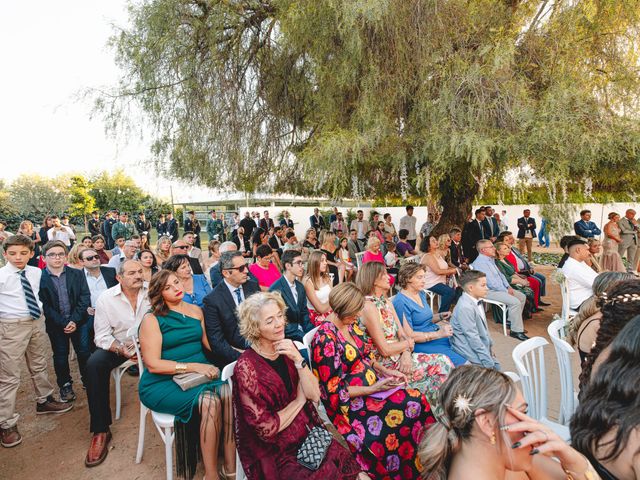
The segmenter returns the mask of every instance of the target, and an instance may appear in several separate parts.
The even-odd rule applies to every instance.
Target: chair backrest
[[[232,383],[231,379],[233,375],[236,363],[238,362],[234,361],[224,367],[221,373],[220,379],[223,381],[228,381],[229,390],[231,393],[232,389]]]
[[[138,363],[139,375],[140,379],[144,370],[144,366],[139,344],[139,329],[140,325],[137,323],[128,329],[126,334],[127,338],[133,339]]]
[[[507,376],[515,383],[519,382],[520,381],[520,377],[517,373],[509,371],[502,372]]]
[[[405,258],[405,262],[420,263],[420,257],[419,255],[415,255],[413,256],[412,256]]]
[[[568,322],[569,318],[571,314],[570,303],[570,297],[568,281],[563,275],[561,281],[559,282],[561,291],[562,299],[562,307],[561,316],[565,323]]]
[[[311,363],[312,359],[311,350],[311,343],[319,327],[315,327],[304,335],[303,339],[303,343],[304,347],[306,347],[309,353],[309,362]]]
[[[546,373],[544,355],[544,346],[548,344],[547,340],[542,337],[533,337],[515,346],[512,356],[518,373],[520,377],[524,396],[529,406],[529,415],[536,420],[540,420],[547,417],[547,396]]]
[[[357,266],[359,270],[361,268],[363,264],[362,260],[364,255],[366,252],[364,251],[362,252],[357,252],[356,255]]]
[[[555,350],[559,369],[561,388],[560,417],[559,417],[560,423],[567,425],[577,406],[577,401],[575,396],[573,375],[572,360],[575,356],[575,349],[564,339],[566,324],[563,319],[559,319],[550,323],[547,329]]]

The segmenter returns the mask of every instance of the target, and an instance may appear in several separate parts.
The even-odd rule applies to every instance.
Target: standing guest
[[[277,251],[279,256],[283,255],[282,254],[282,250],[284,245],[284,238],[285,230],[281,226],[277,226],[273,229],[275,233],[270,237],[268,242],[271,247],[274,251]]]
[[[190,246],[183,240],[179,240],[174,242],[171,246],[170,254],[171,256],[179,254],[187,256],[192,272],[197,275],[202,275],[203,273],[202,267],[198,259],[192,257],[187,254],[189,250]],[[163,266],[164,269],[164,263]]]
[[[385,366],[366,352],[366,346],[361,329],[355,324],[364,306],[364,296],[353,283],[343,283],[331,292],[330,303],[335,312],[321,325],[312,342],[311,353],[314,374],[319,378],[321,397],[329,418],[345,440],[359,465],[374,479],[390,478],[407,480],[420,478],[422,468],[415,458],[417,446],[423,436],[430,436],[426,427],[434,423],[430,407],[424,396],[417,390],[406,387],[406,376],[399,371]]]
[[[217,217],[217,212],[214,210],[209,211],[210,217],[207,221],[206,228],[207,233],[210,241],[217,240],[221,242],[224,241],[224,226],[222,220]]]
[[[393,222],[392,223],[392,218],[390,213],[386,213],[383,215],[384,223],[384,228],[387,233],[391,234],[394,241],[396,240],[398,235],[397,234],[396,228]]]
[[[523,212],[523,217],[519,218],[517,223],[518,227],[518,232],[517,234],[519,249],[523,253],[526,245],[527,254],[527,258],[530,263],[532,262],[532,246],[533,238],[536,237],[536,222],[534,218],[530,217],[530,210],[526,208]]]
[[[178,223],[174,217],[172,211],[166,212],[166,234],[174,241],[180,238]]]
[[[414,256],[417,254],[415,247],[411,245],[408,241],[408,237],[409,233],[407,229],[399,229],[398,236],[399,240],[396,245],[396,249],[399,255],[404,258]]]
[[[504,221],[498,213],[494,213],[493,216],[496,220],[498,224],[499,228],[499,232],[501,233],[504,231],[508,230],[507,224]]]
[[[286,315],[285,338],[297,341],[302,341],[304,334],[313,329],[313,325],[310,321],[309,316],[309,311],[307,305],[307,298],[304,286],[299,280],[304,276],[304,265],[300,250],[286,250],[283,255],[282,262],[284,269],[282,276],[270,286],[269,292],[278,292],[281,294],[286,306]]]
[[[82,383],[86,383],[86,363],[91,353],[90,330],[87,320],[87,310],[91,303],[91,295],[86,278],[82,271],[66,266],[67,254],[66,246],[61,241],[50,241],[42,248],[47,264],[41,275],[39,297],[42,302],[46,328],[50,339],[53,352],[53,362],[60,394],[61,401],[70,402],[76,400],[69,365],[69,341],[73,344],[77,357]]]
[[[119,216],[119,221],[113,225],[111,232],[112,237],[114,240],[118,237],[123,237],[126,241],[130,239],[134,234],[134,225],[128,221],[128,212],[121,212]]]
[[[70,223],[70,219],[68,215],[67,214],[63,214],[60,218],[61,224],[69,229],[73,232],[73,238],[70,239],[70,246],[71,248],[75,244],[77,235],[76,228],[72,225]]]
[[[587,265],[586,260],[588,260],[591,254],[588,246],[586,242],[579,238],[575,238],[568,243],[569,256],[561,269],[565,277],[568,284],[570,303],[569,307],[573,310],[578,311],[583,302],[589,298],[592,294],[593,283],[597,275],[597,273]]]
[[[264,218],[260,220],[260,227],[264,229],[263,230],[267,231],[271,228],[274,228],[274,220],[269,217],[269,213],[266,209],[264,212]]]
[[[609,222],[604,225],[603,229],[605,236],[603,243],[603,253],[600,259],[601,270],[625,272],[625,268],[619,253],[619,247],[623,241],[622,237],[621,220],[620,215],[612,211],[608,216]]]
[[[168,235],[167,222],[166,224],[165,216],[164,214],[160,214],[157,221],[156,226],[157,233],[159,238],[165,235]]]
[[[493,348],[493,341],[488,330],[487,321],[482,299],[486,297],[488,292],[486,276],[483,272],[470,270],[464,273],[459,280],[464,293],[455,306],[451,320],[451,326],[453,333],[451,340],[451,345],[454,351],[461,355],[471,363],[498,370],[501,368]]]
[[[203,271],[209,272],[210,268],[218,263],[220,256],[220,247],[221,243],[217,240],[211,240],[208,244],[208,255],[204,258],[203,263]]]
[[[581,219],[574,224],[575,234],[586,239],[601,235],[601,231],[594,222],[591,221],[591,210],[581,210],[580,215]]]
[[[75,234],[71,228],[62,224],[58,216],[55,215],[51,217],[53,226],[52,228],[48,230],[47,235],[48,241],[57,240],[61,241],[68,248],[70,248],[72,244],[72,240],[75,240]]]
[[[636,211],[632,209],[627,209],[625,213],[625,217],[618,220],[618,225],[620,232],[621,241],[618,245],[618,252],[620,256],[627,258],[628,264],[627,271],[631,272],[635,270],[634,260],[636,256],[636,252],[638,248],[638,223],[635,218]]]
[[[101,234],[102,228],[101,230],[102,223],[99,217],[99,212],[94,210],[92,213],[92,218],[88,222],[88,226],[89,232],[92,237]]]
[[[109,210],[105,215],[105,219],[102,225],[102,234],[106,241],[106,249],[111,250],[114,248],[115,244],[114,238],[112,236],[112,228],[116,221],[114,217],[118,212],[115,210]]]
[[[415,341],[414,353],[441,354],[446,355],[452,362],[455,367],[467,362],[465,358],[453,350],[449,339],[453,333],[452,327],[446,321],[450,316],[450,312],[438,313],[435,317],[428,303],[424,292],[425,270],[423,265],[411,262],[407,262],[399,269],[398,282],[401,288],[400,293],[395,296],[392,303],[402,326],[407,336]]]
[[[488,237],[494,243],[500,232],[500,228],[497,220],[493,217],[494,211],[491,206],[485,206],[485,218],[483,222],[483,226]]]
[[[11,235],[3,242],[4,256],[7,264],[0,269],[0,323],[2,330],[0,337],[0,422],[0,443],[4,448],[14,447],[23,441],[17,427],[19,415],[15,410],[17,393],[20,386],[20,374],[25,363],[29,371],[35,391],[37,404],[36,414],[63,413],[73,409],[73,404],[55,401],[53,397],[53,388],[48,378],[46,352],[48,348],[46,344],[43,311],[43,306],[39,298],[39,291],[42,272],[36,267],[29,266],[28,261],[33,255],[34,246],[31,239],[23,235]]]
[[[96,251],[99,256],[100,260],[100,264],[104,265],[108,264],[112,256],[111,252],[105,249],[106,244],[105,239],[102,235],[95,235],[92,239],[92,248]]]
[[[48,236],[48,232],[53,226],[53,220],[52,216],[47,215],[44,219],[40,229],[39,234],[42,245],[46,244],[49,240]]]
[[[290,216],[289,212],[287,210],[283,211],[283,217],[280,221],[280,225],[286,228],[294,228],[294,224]]]
[[[497,370],[476,365],[463,365],[455,370],[442,388],[440,397],[444,410],[443,418],[429,430],[429,438],[424,439],[419,448],[418,456],[427,474],[425,478],[429,480],[468,479],[492,479],[523,478],[557,480],[589,480],[599,478],[586,458],[568,445],[549,427],[529,417],[524,413],[527,409],[526,401],[511,379]]]
[[[67,263],[71,268],[78,269],[82,269],[83,267],[80,258],[80,253],[87,248],[81,243],[76,243],[69,251],[67,257]]]
[[[247,238],[251,238],[253,231],[257,227],[250,215],[250,212],[246,211],[244,214],[244,217],[240,222],[239,226],[244,228],[244,233]]]
[[[539,247],[550,248],[549,222],[546,218],[542,217],[541,219],[541,223],[538,235]]]
[[[268,291],[271,286],[275,282],[281,277],[280,271],[272,261],[273,251],[269,245],[260,245],[256,251],[256,262],[249,266],[249,270],[258,280],[258,282],[262,291]]]
[[[510,336],[521,341],[529,339],[524,333],[524,329],[522,315],[526,301],[525,295],[513,289],[504,276],[499,270],[495,263],[496,250],[494,245],[488,240],[480,240],[477,245],[477,249],[479,253],[478,257],[471,265],[474,270],[478,270],[484,273],[487,278],[487,285],[489,290],[486,297],[506,304],[507,308],[508,321],[510,322]]]
[[[345,275],[346,267],[336,256],[337,247],[335,241],[335,234],[330,231],[325,231],[320,234],[321,247],[320,245],[320,251],[324,253],[327,259],[328,266],[330,275],[333,274],[333,284],[334,286],[343,281]]]
[[[81,245],[82,245],[87,248],[91,248],[93,245],[91,236],[84,236],[81,241]]]
[[[320,215],[319,210],[318,208],[314,208],[314,213],[310,218],[310,226],[316,231],[316,235],[321,229],[325,228],[325,223],[324,219],[322,215]]]
[[[31,266],[38,267],[38,257],[40,254],[41,239],[39,233],[34,230],[33,223],[29,220],[23,220],[20,224],[17,234],[25,235],[31,239],[34,245],[34,256],[29,260],[28,264]]]
[[[242,253],[243,257],[248,258],[252,258],[252,252],[249,239],[245,235],[245,230],[243,226],[240,226],[237,230],[237,235],[232,239],[238,248],[238,251]]]
[[[246,340],[240,333],[238,325],[237,308],[246,298],[260,291],[259,285],[252,280],[248,280],[248,269],[245,260],[238,251],[229,251],[222,253],[219,264],[224,279],[203,299],[203,307],[205,318],[206,335],[211,347],[211,359],[216,366],[221,369],[238,359],[242,351],[246,350],[249,346]]]
[[[145,212],[143,211],[138,213],[138,218],[135,223],[135,227],[138,235],[142,236],[144,234],[148,234],[151,230],[151,222],[146,219]]]
[[[506,210],[502,210],[501,215],[502,222],[504,225],[504,229],[507,230],[508,230],[508,226],[510,222],[509,223],[509,219],[507,216],[507,212]]]
[[[260,228],[260,213],[258,212],[253,212],[253,218],[256,228]]]
[[[589,257],[584,261],[594,272],[599,273],[603,271],[600,261],[601,253],[602,249],[600,240],[594,237],[587,239],[587,243],[589,250]]]
[[[429,235],[435,226],[433,214],[432,213],[428,213],[427,220],[421,227],[419,233],[420,241],[424,238]]]
[[[142,249],[138,254],[139,261],[143,268],[143,276],[145,282],[150,282],[153,275],[159,271],[156,258],[152,251],[148,249]]]
[[[189,454],[199,445],[205,473],[204,480],[218,478],[218,462],[220,431],[225,430],[227,439],[225,443],[225,467],[223,471],[232,474],[235,469],[235,445],[228,430],[232,428],[230,420],[223,426],[223,408],[230,409],[229,394],[223,381],[219,380],[220,370],[208,362],[203,349],[210,349],[204,330],[204,321],[201,309],[184,301],[180,280],[171,272],[164,270],[152,279],[149,290],[151,312],[145,316],[140,327],[139,341],[145,369],[140,378],[139,389],[140,401],[151,410],[176,416],[175,429],[177,460],[176,471],[180,477],[193,478],[199,454]],[[184,390],[172,380],[173,374],[196,373],[206,376],[207,382],[199,386]]]
[[[416,219],[413,215],[414,207],[409,204],[406,208],[406,215],[401,218],[399,225],[399,230],[405,229],[408,233],[407,237],[407,241],[415,250],[417,237],[416,228]]]
[[[291,340],[285,338],[285,305],[280,295],[272,293],[258,293],[240,305],[240,329],[251,345],[240,357],[234,371],[233,399],[236,412],[236,432],[239,456],[248,479],[304,478],[309,479],[348,479],[369,478],[359,476],[360,468],[348,450],[332,439],[318,469],[312,470],[301,465],[296,457],[297,451],[305,441],[311,429],[325,429],[314,406],[320,399],[318,380],[307,367],[307,363]]]
[[[302,282],[304,286],[307,298],[307,305],[309,312],[309,316],[311,323],[316,327],[326,320],[331,311],[328,300],[333,284],[330,279],[327,258],[325,253],[321,251],[313,251],[309,256],[306,274]]]
[[[339,211],[338,212],[338,207],[333,207],[331,215],[329,217],[329,221],[330,225],[337,220],[338,215]]]
[[[440,296],[439,305],[439,313],[448,312],[452,304],[456,298],[456,290],[448,285],[447,277],[453,275],[457,275],[457,268],[449,266],[441,254],[438,248],[438,242],[435,237],[429,235],[423,239],[420,249],[426,252],[422,257],[420,263],[425,266],[426,270],[425,283],[425,288],[435,293]]]
[[[201,227],[200,223],[195,214],[195,211],[192,210],[187,212],[187,217],[184,221],[184,232],[191,232],[193,235],[193,245],[201,251],[200,233],[201,235]]]
[[[169,257],[172,243],[170,237],[165,235],[161,235],[158,239],[156,244],[155,253],[158,265],[162,267],[164,263]]]
[[[303,248],[312,249],[320,249],[320,244],[317,239],[317,234],[315,229],[311,228],[307,230],[303,244]]]
[[[367,240],[366,235],[371,229],[369,222],[366,220],[364,220],[364,213],[362,210],[358,210],[356,214],[356,218],[352,221],[350,226],[350,230],[356,230],[357,234],[357,239],[362,243],[360,244],[365,245]]]
[[[455,227],[450,230],[449,235],[451,240],[451,244],[449,247],[449,254],[451,262],[453,265],[463,270],[468,270],[468,262],[465,256],[461,241],[462,239],[462,233],[460,229]]]
[[[108,264],[108,266],[117,270],[119,265],[128,260],[133,260],[136,254],[136,243],[132,240],[126,240],[122,249],[122,253],[112,256]]]
[[[473,262],[478,256],[478,252],[476,247],[479,240],[482,240],[487,238],[484,230],[483,223],[485,216],[485,211],[479,208],[475,210],[475,219],[465,224],[462,231],[462,243],[465,254],[467,257],[469,262]]]
[[[336,218],[330,223],[330,230],[334,232],[335,233],[340,230],[340,231],[344,232],[347,230],[347,226],[343,218],[343,216],[342,212],[338,212],[335,215]]]
[[[134,260],[127,260],[119,264],[116,277],[119,284],[103,292],[96,302],[94,324],[96,349],[87,362],[85,384],[90,416],[90,430],[92,437],[85,461],[87,467],[97,466],[104,461],[109,451],[109,446],[112,436],[109,428],[112,422],[110,406],[110,375],[112,370],[135,356],[135,348],[132,340],[127,338],[127,332],[131,327],[140,323],[150,307],[147,288],[143,280],[143,269],[139,262]]]

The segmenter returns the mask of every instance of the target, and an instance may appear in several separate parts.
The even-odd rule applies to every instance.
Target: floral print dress
[[[425,433],[427,427],[435,422],[426,398],[417,389],[400,389],[382,401],[371,396],[351,398],[348,391],[349,386],[371,386],[379,380],[372,366],[373,358],[365,354],[365,344],[362,332],[356,324],[349,329],[355,344],[349,343],[332,322],[325,322],[319,328],[312,342],[311,353],[314,374],[319,378],[321,397],[329,417],[339,432],[345,439],[361,468],[374,479],[387,480],[408,480],[420,478],[421,466],[417,457],[417,447]]]
[[[436,353],[426,353],[412,352],[413,367],[412,372],[408,375],[409,387],[416,389],[425,394],[430,404],[435,408],[438,404],[438,391],[453,369],[454,365],[447,355]],[[387,343],[394,343],[400,341],[398,333],[399,328],[387,300],[384,296],[379,297],[367,296],[366,299],[373,302],[378,312],[379,321]],[[360,328],[363,332],[367,348],[373,355],[375,359],[388,368],[397,369],[400,359],[400,354],[387,357],[382,356],[367,332],[361,317],[360,322]]]

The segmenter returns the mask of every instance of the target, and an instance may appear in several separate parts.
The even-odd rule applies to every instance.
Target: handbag
[[[212,379],[206,375],[195,372],[190,373],[185,373],[173,375],[172,379],[184,392],[194,387],[210,382]]]
[[[309,433],[307,437],[299,448],[297,454],[297,460],[299,464],[311,470],[316,471],[321,465],[325,457],[333,438],[330,432],[323,427],[317,426],[310,430],[308,426]]]

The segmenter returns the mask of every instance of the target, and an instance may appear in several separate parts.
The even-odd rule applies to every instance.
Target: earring
[[[491,445],[495,445],[496,443],[496,437],[495,433],[492,432],[490,439],[490,441]]]

